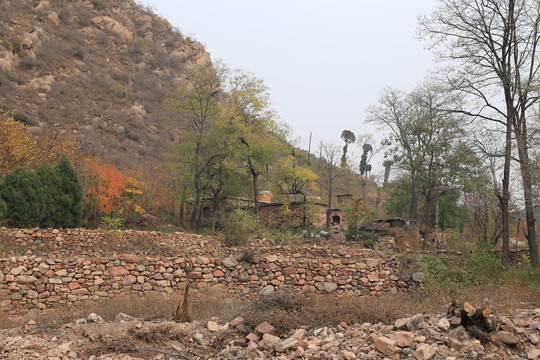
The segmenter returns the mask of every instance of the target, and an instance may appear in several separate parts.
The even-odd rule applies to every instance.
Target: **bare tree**
[[[536,0],[440,0],[439,8],[430,16],[421,20],[422,32],[433,39],[433,47],[439,50],[440,59],[452,62],[454,71],[447,79],[454,89],[474,100],[476,107],[460,110],[474,118],[500,125],[504,129],[505,139],[503,182],[501,195],[503,230],[503,265],[507,266],[509,262],[509,229],[510,169],[513,132],[516,139],[524,191],[531,265],[538,268],[538,252],[536,243],[535,222],[532,203],[531,176],[527,123],[527,116],[531,108],[538,100],[538,56],[537,47],[540,37],[538,32],[540,24],[540,3]]]

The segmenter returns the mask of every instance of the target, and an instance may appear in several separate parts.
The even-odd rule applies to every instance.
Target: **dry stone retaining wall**
[[[222,291],[225,296],[242,296],[254,299],[274,291],[297,291],[339,294],[346,290],[357,295],[378,295],[410,286],[415,281],[405,282],[398,279],[399,263],[394,259],[375,259],[373,253],[366,250],[352,248],[332,250],[322,244],[300,247],[269,247],[257,251],[224,247],[219,239],[181,233],[168,234],[135,232],[126,232],[116,239],[120,244],[141,235],[148,242],[157,240],[168,253],[159,256],[131,253],[115,253],[105,256],[103,251],[89,249],[84,243],[88,238],[96,249],[105,237],[100,231],[68,230],[29,230],[5,231],[13,242],[15,238],[29,249],[25,255],[0,258],[0,310],[13,314],[24,313],[31,309],[39,309],[46,312],[59,307],[70,308],[92,304],[97,301],[111,297],[136,294],[140,296],[161,294],[166,297],[176,293],[186,281],[192,280],[195,294],[203,297],[206,290]],[[54,239],[57,249],[40,255],[38,248],[46,245],[46,239]]]

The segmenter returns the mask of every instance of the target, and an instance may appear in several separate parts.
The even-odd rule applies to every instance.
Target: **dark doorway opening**
[[[210,206],[209,208],[208,206],[203,208],[203,217],[206,218],[210,218],[211,216],[211,211]]]

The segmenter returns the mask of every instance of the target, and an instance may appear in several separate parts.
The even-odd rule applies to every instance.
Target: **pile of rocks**
[[[406,358],[427,359],[540,359],[538,340],[540,333],[540,309],[519,311],[514,318],[502,317],[502,324],[494,341],[480,341],[470,336],[463,327],[452,328],[445,315],[430,315],[418,314],[409,318],[400,319],[391,325],[366,323],[362,324],[350,324],[342,323],[334,327],[322,327],[314,329],[295,329],[285,336],[278,336],[275,328],[268,322],[261,323],[254,330],[247,329],[242,318],[223,323],[216,319],[203,323],[198,322],[179,324],[165,321],[160,323],[146,322],[121,314],[114,323],[105,323],[96,313],[55,330],[53,338],[46,334],[39,335],[32,321],[22,329],[0,331],[0,357],[11,359],[23,357],[64,359],[84,357],[94,359],[165,359],[174,358],[205,359],[380,359],[385,358],[402,359]]]

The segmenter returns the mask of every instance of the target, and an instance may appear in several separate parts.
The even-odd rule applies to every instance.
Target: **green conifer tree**
[[[60,186],[62,182],[57,170],[48,165],[43,164],[38,169],[35,175],[41,184],[44,209],[40,226],[44,228],[53,227],[62,227],[64,219],[62,217],[62,212],[60,208],[65,202],[60,199],[65,196],[62,192]]]
[[[43,216],[44,208],[43,190],[37,177],[27,169],[18,167],[9,172],[5,177],[0,185],[0,197],[5,201],[7,208],[8,225],[15,227],[30,227],[40,225]]]
[[[83,195],[82,188],[77,175],[68,158],[64,154],[55,168],[60,181],[60,187],[61,196],[59,196],[57,202],[59,219],[62,219],[62,223],[56,225],[63,227],[68,228],[78,227],[81,225],[82,211],[82,205]]]
[[[2,224],[2,220],[6,218],[7,216],[7,206],[4,200],[0,197],[0,224]]]

